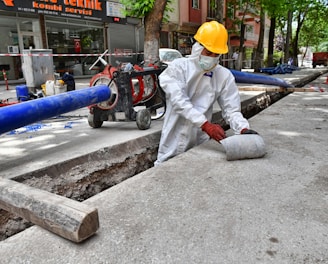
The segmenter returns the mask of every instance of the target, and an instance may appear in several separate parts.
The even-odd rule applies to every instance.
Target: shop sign
[[[16,12],[40,14],[65,17],[68,18],[75,18],[92,20],[99,21],[107,21],[108,19],[106,12],[106,1],[98,0],[36,0],[32,1],[20,0],[2,0],[0,3],[0,10],[3,10]]]

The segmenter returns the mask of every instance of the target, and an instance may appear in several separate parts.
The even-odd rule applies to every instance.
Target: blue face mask
[[[213,57],[208,56],[200,55],[199,62],[200,67],[205,71],[208,71],[212,69],[218,64],[220,57],[221,56]]]

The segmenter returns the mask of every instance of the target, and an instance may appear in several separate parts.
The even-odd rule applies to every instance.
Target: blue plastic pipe
[[[0,134],[43,120],[49,118],[57,116],[61,114],[76,110],[84,107],[104,101],[107,101],[110,97],[111,93],[110,89],[106,84],[97,86],[81,89],[63,93],[56,95],[45,97],[23,102],[0,108]]]
[[[230,70],[234,76],[237,83],[244,83],[259,84],[263,84],[274,85],[285,88],[292,87],[294,87],[292,85],[288,83],[284,80],[283,79],[266,76],[263,76],[258,74],[243,72],[235,70]]]

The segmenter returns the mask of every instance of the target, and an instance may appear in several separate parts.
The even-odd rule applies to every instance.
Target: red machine
[[[160,119],[165,113],[165,97],[164,93],[160,87],[158,81],[158,76],[165,68],[156,66],[142,67],[128,63],[117,67],[110,65],[103,57],[107,54],[108,50],[102,53],[95,62],[89,69],[91,70],[99,61],[105,65],[104,70],[91,78],[90,87],[102,84],[108,85],[112,93],[110,100],[89,106],[90,112],[88,118],[89,125],[94,128],[102,127],[103,121],[136,121],[138,128],[142,130],[150,128],[151,120]]]
[[[10,101],[10,99],[0,99],[0,107],[2,107],[12,105],[18,103],[18,101]]]

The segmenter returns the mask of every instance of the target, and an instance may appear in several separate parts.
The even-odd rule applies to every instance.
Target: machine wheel
[[[103,122],[104,121],[98,120],[96,119],[94,114],[89,113],[88,116],[88,121],[89,125],[93,128],[100,128],[102,126]]]
[[[149,128],[151,124],[151,115],[148,109],[142,109],[138,111],[136,115],[136,121],[137,125],[140,130],[145,130]]]
[[[91,81],[91,85],[89,86],[94,86],[104,84],[108,85],[111,91],[111,95],[109,100],[102,102],[98,103],[97,106],[101,109],[106,110],[113,109],[116,105],[118,101],[118,88],[115,81],[111,81],[111,80],[108,75],[102,74],[104,75],[99,75],[98,77]]]

